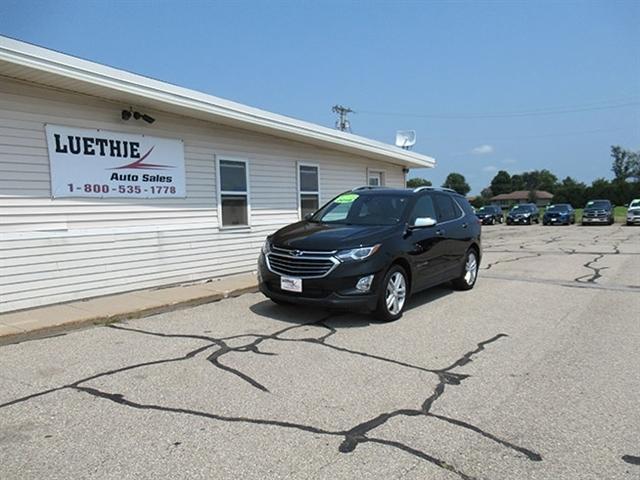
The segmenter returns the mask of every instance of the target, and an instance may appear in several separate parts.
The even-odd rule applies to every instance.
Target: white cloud
[[[497,167],[492,165],[484,166],[482,170],[485,172],[493,172],[497,171]]]
[[[486,144],[485,144],[472,148],[471,153],[475,155],[485,155],[490,154],[494,152],[494,147],[490,145]]]

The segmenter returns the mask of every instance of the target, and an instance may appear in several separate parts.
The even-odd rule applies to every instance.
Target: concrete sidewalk
[[[209,282],[171,287],[150,289],[83,300],[8,313],[0,315],[0,342],[12,342],[58,331],[94,324],[101,324],[126,319],[142,317],[174,309],[218,301],[224,298],[240,295],[244,293],[257,291],[257,278],[255,272],[214,279]]]

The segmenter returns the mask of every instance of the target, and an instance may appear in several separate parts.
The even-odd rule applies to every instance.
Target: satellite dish
[[[408,150],[415,145],[416,141],[416,130],[400,130],[396,132],[396,136],[395,145],[398,147]]]

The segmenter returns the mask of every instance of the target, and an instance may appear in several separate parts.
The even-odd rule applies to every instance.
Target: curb
[[[40,328],[29,331],[0,335],[0,345],[15,344],[48,337],[64,335],[69,331],[134,319],[142,318],[150,316],[216,302],[229,298],[234,298],[247,293],[258,293],[258,285],[252,285],[247,287],[243,287],[185,300],[160,305],[124,313],[89,317],[77,320]]]

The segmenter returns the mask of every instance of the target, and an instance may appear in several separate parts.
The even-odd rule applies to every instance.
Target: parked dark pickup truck
[[[582,225],[593,224],[606,224],[610,225],[614,223],[614,217],[613,206],[609,200],[591,200],[593,201],[588,201],[583,211],[582,221]]]

